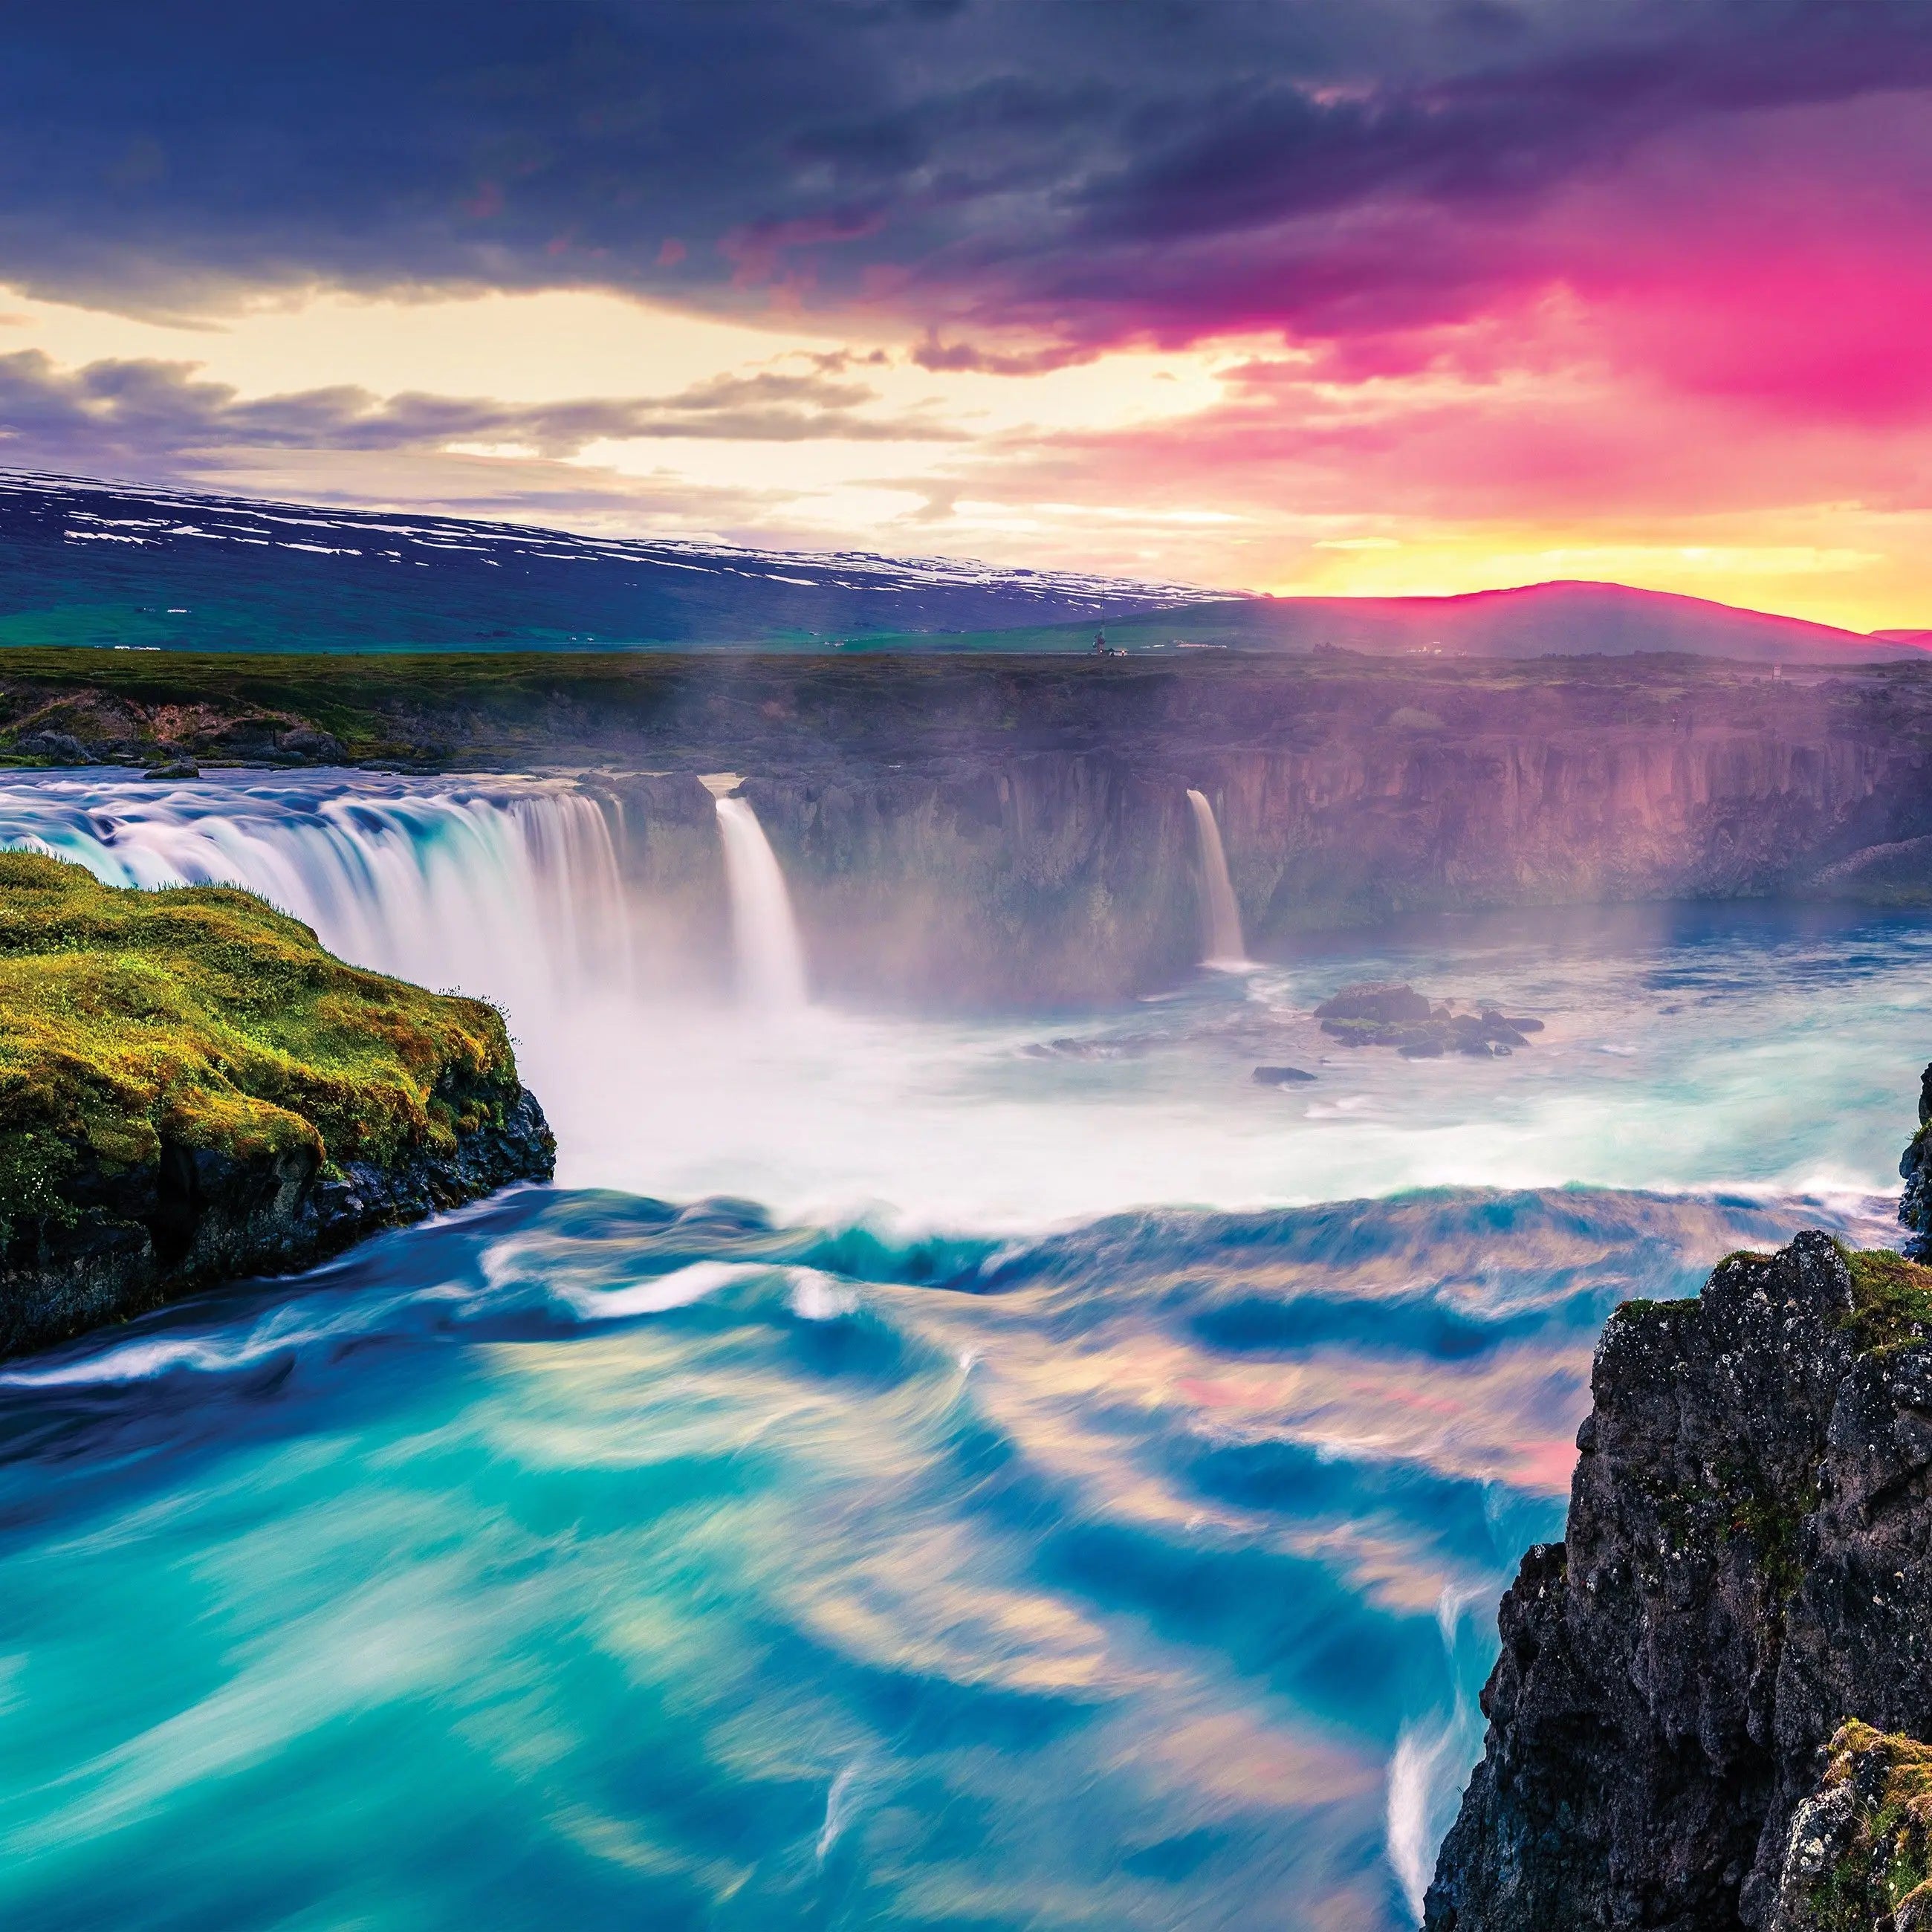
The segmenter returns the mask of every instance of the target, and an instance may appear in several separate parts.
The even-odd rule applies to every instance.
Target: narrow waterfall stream
[[[742,798],[726,796],[715,801],[724,851],[741,999],[752,1010],[773,1016],[797,1012],[807,1004],[807,992],[803,950],[781,867],[751,804]]]
[[[1203,964],[1230,969],[1246,964],[1246,952],[1237,900],[1234,892],[1219,828],[1210,802],[1200,790],[1190,787],[1186,793],[1193,813],[1199,847]]]

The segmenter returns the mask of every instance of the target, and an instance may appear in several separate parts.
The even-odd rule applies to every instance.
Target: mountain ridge
[[[1085,652],[1100,630],[1114,648],[1514,658],[1673,654],[1810,666],[1901,661],[1923,654],[1932,632],[1863,633],[1679,594],[1574,579],[1426,598],[1282,597],[1075,572],[1010,568],[957,558],[767,549],[686,538],[600,538],[528,524],[419,513],[346,508],[0,470],[0,645],[70,644],[182,650],[764,649]]]

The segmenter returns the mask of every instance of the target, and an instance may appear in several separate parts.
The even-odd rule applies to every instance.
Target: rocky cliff
[[[702,851],[665,860],[708,812],[695,772],[736,773],[785,867],[819,985],[868,998],[1038,1004],[1106,998],[1172,982],[1200,957],[1198,838],[1185,793],[1199,788],[1216,812],[1250,950],[1265,956],[1306,932],[1438,912],[1668,900],[1817,897],[1896,904],[1932,903],[1932,680],[1916,668],[1807,684],[1721,666],[1424,668],[1227,659],[1172,666],[987,663],[747,664],[708,669],[644,708],[635,696],[560,730],[596,733],[611,794],[628,799],[627,833],[656,839],[646,871],[702,880]],[[625,760],[656,767],[656,777],[625,776]]]
[[[0,1357],[36,1348],[224,1280],[303,1269],[368,1234],[552,1172],[555,1146],[538,1103],[520,1084],[501,1015],[481,1002],[433,993],[334,960],[308,928],[231,888],[118,891],[50,856],[0,853]]]
[[[1210,655],[1190,661],[641,657],[92,660],[79,682],[74,653],[0,653],[0,754],[50,761],[381,762],[411,769],[572,769],[612,802],[634,874],[666,931],[699,947],[722,943],[716,832],[701,776],[740,777],[788,872],[820,986],[866,998],[1048,1005],[1171,983],[1198,957],[1196,836],[1185,792],[1198,787],[1214,804],[1251,950],[1265,955],[1300,932],[1414,914],[1660,900],[1819,896],[1885,904],[1932,904],[1932,662],[1775,679],[1744,665],[1654,658],[1503,665]]]
[[[1823,1234],[1804,1234],[1777,1256],[1733,1255],[1694,1300],[1624,1305],[1608,1324],[1594,1364],[1592,1412],[1582,1426],[1565,1541],[1532,1549],[1500,1610],[1502,1652],[1485,1691],[1486,1748],[1441,1854],[1426,1911],[1430,1932],[1546,1932],[1559,1926],[1729,1932],[1740,1926],[1835,1932],[1908,1923],[1902,1903],[1922,1881],[1932,1807],[1922,1802],[1912,1740],[1932,1732],[1932,1271],[1893,1254],[1847,1254]],[[1903,1214],[1922,1243],[1930,1229],[1913,1142]]]

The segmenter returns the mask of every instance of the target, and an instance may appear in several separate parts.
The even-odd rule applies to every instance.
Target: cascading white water
[[[715,801],[724,850],[740,995],[748,1006],[765,1013],[783,1013],[802,1009],[808,999],[802,949],[782,869],[751,805],[742,798],[724,796]]]
[[[1234,893],[1218,826],[1210,802],[1201,791],[1190,787],[1186,794],[1193,813],[1199,847],[1203,964],[1228,968],[1247,963],[1238,906]]]
[[[565,786],[525,781],[398,782],[332,773],[203,780],[168,787],[100,778],[20,779],[0,784],[0,845],[32,845],[80,863],[112,885],[231,883],[248,886],[314,927],[330,950],[351,961],[430,985],[489,997],[531,1022],[556,1004],[560,994],[628,993],[632,980],[629,916],[610,830],[596,801]]]

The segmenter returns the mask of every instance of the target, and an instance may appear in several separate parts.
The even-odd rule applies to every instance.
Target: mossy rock
[[[81,868],[33,852],[0,851],[0,1249],[8,1294],[62,1304],[61,1271],[98,1254],[103,1231],[134,1242],[115,1284],[90,1290],[95,1313],[34,1316],[0,1306],[0,1352],[75,1328],[213,1275],[307,1263],[375,1226],[472,1197],[518,1174],[546,1174],[554,1143],[520,1082],[502,1015],[486,1002],[426,990],[334,958],[309,928],[242,890],[213,886],[148,890],[106,887]],[[220,1234],[197,1243],[200,1222]]]
[[[1844,1250],[1852,1282],[1853,1311],[1848,1324],[1862,1351],[1886,1347],[1932,1335],[1932,1269],[1892,1250]]]
[[[1907,1736],[1885,1733],[1854,1718],[1841,1724],[1829,1744],[1824,1776],[1794,1818],[1774,1924],[1779,1932],[1867,1932],[1881,1926],[1898,1932],[1932,1932],[1932,1747]]]
[[[1839,1245],[1851,1279],[1852,1306],[1843,1324],[1862,1352],[1932,1336],[1932,1268],[1889,1250],[1856,1250]],[[1652,1319],[1688,1318],[1699,1307],[1698,1297],[1663,1301],[1632,1298],[1613,1310],[1611,1319],[1634,1322]],[[1753,1250],[1737,1250],[1725,1257],[1719,1268],[1768,1266],[1775,1257]]]

